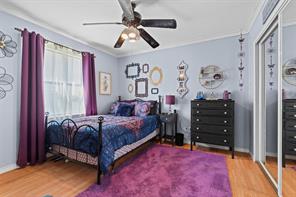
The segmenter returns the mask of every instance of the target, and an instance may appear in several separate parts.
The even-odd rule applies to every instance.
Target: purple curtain
[[[32,165],[45,161],[45,133],[44,110],[44,87],[43,80],[44,58],[44,45],[45,41],[42,36],[34,32],[30,33],[25,29],[22,33],[23,44],[22,47],[22,62],[21,85],[21,98],[20,121],[20,133],[19,150],[17,163],[21,168],[29,164]]]
[[[95,58],[94,54],[89,54],[91,53],[84,52],[82,56],[83,68],[83,76],[84,96],[86,112],[86,115],[97,115],[97,111],[96,92],[96,88],[95,69]]]

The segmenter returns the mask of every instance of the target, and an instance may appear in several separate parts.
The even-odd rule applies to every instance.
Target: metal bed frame
[[[55,125],[61,128],[62,131],[63,143],[62,147],[66,148],[66,152],[62,153],[59,151],[54,151],[52,146],[55,145],[48,142],[49,147],[47,148],[47,152],[53,154],[53,158],[57,161],[62,159],[79,161],[77,158],[77,152],[76,155],[76,159],[70,158],[69,151],[73,150],[87,155],[87,162],[89,157],[95,158],[93,156],[83,152],[79,150],[75,150],[75,137],[78,132],[83,128],[88,130],[88,132],[98,132],[98,145],[96,151],[97,162],[95,164],[97,172],[97,180],[96,182],[99,186],[101,183],[101,177],[102,173],[100,164],[101,160],[100,155],[101,157],[102,143],[102,129],[104,121],[103,116],[99,116],[97,120],[98,126],[98,130],[92,126],[87,124],[82,125],[78,127],[74,120],[67,118],[63,120],[59,123],[59,122],[55,120],[49,121],[48,120],[49,113],[45,113],[45,131],[47,135],[48,129],[51,125]],[[111,171],[113,171],[116,161],[129,154],[135,150],[141,147],[150,141],[152,141],[158,136],[156,136],[151,139],[137,147],[131,151],[113,161],[111,165]],[[161,114],[161,101],[162,97],[160,95],[157,102],[158,108],[158,113]],[[122,101],[120,95],[118,101]],[[62,145],[56,144],[60,147]],[[86,164],[93,165],[88,163]]]

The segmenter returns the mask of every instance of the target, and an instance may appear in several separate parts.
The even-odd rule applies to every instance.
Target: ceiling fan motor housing
[[[130,20],[126,17],[123,15],[122,22],[122,24],[128,27],[131,26],[136,27],[140,26],[140,25],[142,18],[142,17],[138,12],[134,11],[134,20]]]

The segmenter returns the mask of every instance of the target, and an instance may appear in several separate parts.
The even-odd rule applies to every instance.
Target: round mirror
[[[152,67],[154,68],[150,71],[149,76],[149,78],[151,83],[156,86],[160,84],[161,83],[163,78],[163,74],[161,68],[157,67]]]

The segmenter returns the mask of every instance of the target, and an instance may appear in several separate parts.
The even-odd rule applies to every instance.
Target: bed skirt
[[[97,157],[94,157],[89,154],[85,153],[79,151],[64,147],[65,146],[55,145],[56,144],[52,145],[52,151],[63,154],[63,155],[67,155],[68,158],[74,160],[91,165],[97,166]],[[128,145],[126,145],[119,149],[115,151],[114,157],[114,161],[125,155],[135,149],[147,142],[158,135],[159,132],[158,129],[157,129],[145,137],[140,140]]]

